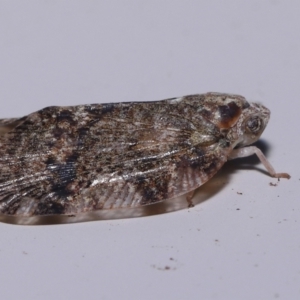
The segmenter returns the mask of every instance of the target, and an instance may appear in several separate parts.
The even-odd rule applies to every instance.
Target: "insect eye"
[[[246,126],[247,130],[251,132],[252,133],[256,133],[260,131],[262,126],[262,122],[260,118],[258,117],[253,117],[251,118],[247,121]]]

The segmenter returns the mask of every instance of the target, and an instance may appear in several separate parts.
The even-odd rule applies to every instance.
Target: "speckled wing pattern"
[[[192,191],[207,181],[219,170],[226,160],[233,147],[233,143],[225,135],[232,125],[249,105],[243,97],[224,94],[209,93],[151,102],[134,102],[86,105],[67,107],[48,107],[19,119],[3,119],[0,124],[0,210],[1,214],[28,216],[62,214],[72,214],[103,209],[133,207],[151,204]]]

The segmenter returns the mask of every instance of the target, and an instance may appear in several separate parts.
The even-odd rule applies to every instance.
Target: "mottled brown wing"
[[[95,178],[90,186],[82,190],[76,201],[81,207],[71,208],[69,212],[72,213],[94,209],[108,209],[129,207],[133,207],[151,204],[175,197],[196,189],[212,177],[222,166],[227,159],[226,152],[223,150],[216,152],[212,150],[205,151],[197,147],[187,149],[183,148],[171,153],[166,151],[164,156],[160,155],[154,156],[145,154],[143,159],[132,160],[118,164],[119,171],[111,172],[104,172],[93,178]],[[113,164],[107,168],[115,167]],[[133,169],[132,165],[137,165]],[[153,146],[152,150],[155,150]]]
[[[21,119],[14,119],[0,136],[0,211],[5,214],[18,215],[72,214],[93,210],[146,205],[174,197],[195,189],[212,177],[227,159],[230,146],[225,143],[217,128],[203,119],[196,126],[178,110],[174,104],[170,108],[165,102],[153,102],[149,103],[125,103],[68,107],[49,107]]]

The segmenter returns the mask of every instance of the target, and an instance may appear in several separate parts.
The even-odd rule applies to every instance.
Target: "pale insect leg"
[[[285,173],[276,173],[275,169],[272,166],[264,155],[260,149],[254,146],[249,146],[247,147],[234,149],[230,154],[228,158],[228,160],[234,159],[236,158],[247,157],[256,154],[259,159],[271,176],[277,178],[285,178],[289,179],[291,177],[289,174]]]
[[[192,199],[194,195],[196,190],[195,189],[191,191],[186,194],[186,200],[188,204],[189,209],[190,208],[195,206],[194,205],[192,201]]]

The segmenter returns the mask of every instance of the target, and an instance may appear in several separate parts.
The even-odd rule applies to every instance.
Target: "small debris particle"
[[[156,269],[161,271],[176,270],[175,266],[174,268],[171,268],[171,267],[167,265],[164,267],[159,267],[155,265],[152,265],[152,267]]]

